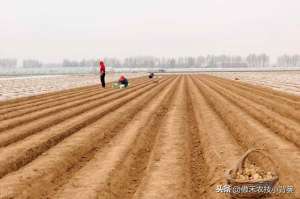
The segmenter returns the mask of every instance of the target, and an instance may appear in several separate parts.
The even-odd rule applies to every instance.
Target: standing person
[[[100,61],[99,65],[100,75],[101,84],[104,89],[105,87],[105,65],[103,61]]]

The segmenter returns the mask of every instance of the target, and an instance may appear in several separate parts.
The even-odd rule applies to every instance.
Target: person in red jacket
[[[100,77],[101,84],[104,89],[105,87],[105,65],[103,61],[100,61],[99,65]]]
[[[121,75],[119,79],[119,84],[124,85],[125,89],[128,85],[128,81],[125,77],[124,75]]]

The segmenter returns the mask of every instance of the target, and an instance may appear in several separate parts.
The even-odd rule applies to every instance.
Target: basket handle
[[[252,148],[254,149],[249,149],[240,159],[233,170],[235,174],[236,174],[238,170],[241,170],[243,165],[244,165],[246,159],[251,153],[256,152],[260,153],[262,154],[270,160],[273,165],[276,165],[274,161],[271,157],[266,151],[266,150],[259,148]]]

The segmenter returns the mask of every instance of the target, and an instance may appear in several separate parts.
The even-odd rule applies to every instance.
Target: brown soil
[[[300,198],[300,148],[300,97],[236,81],[205,75],[188,75],[184,76],[163,76],[158,83],[144,78],[137,78],[131,82],[131,87],[127,89],[101,89],[98,85],[4,102],[0,103],[0,199],[25,198],[32,199],[39,198],[90,199],[94,198],[113,199],[180,199],[229,198],[224,194],[216,192],[216,187],[225,183],[224,172],[233,166],[243,153],[253,147],[264,148],[270,153],[275,161],[281,184],[294,186],[297,191],[293,194],[284,194],[273,198]]]

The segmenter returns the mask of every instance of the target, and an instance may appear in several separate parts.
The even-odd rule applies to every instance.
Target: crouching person
[[[128,80],[124,77],[126,76],[122,75],[121,76],[119,79],[119,83],[122,87],[122,84],[125,88],[128,87]]]
[[[152,78],[154,78],[154,73],[150,73],[148,77],[151,79]]]

